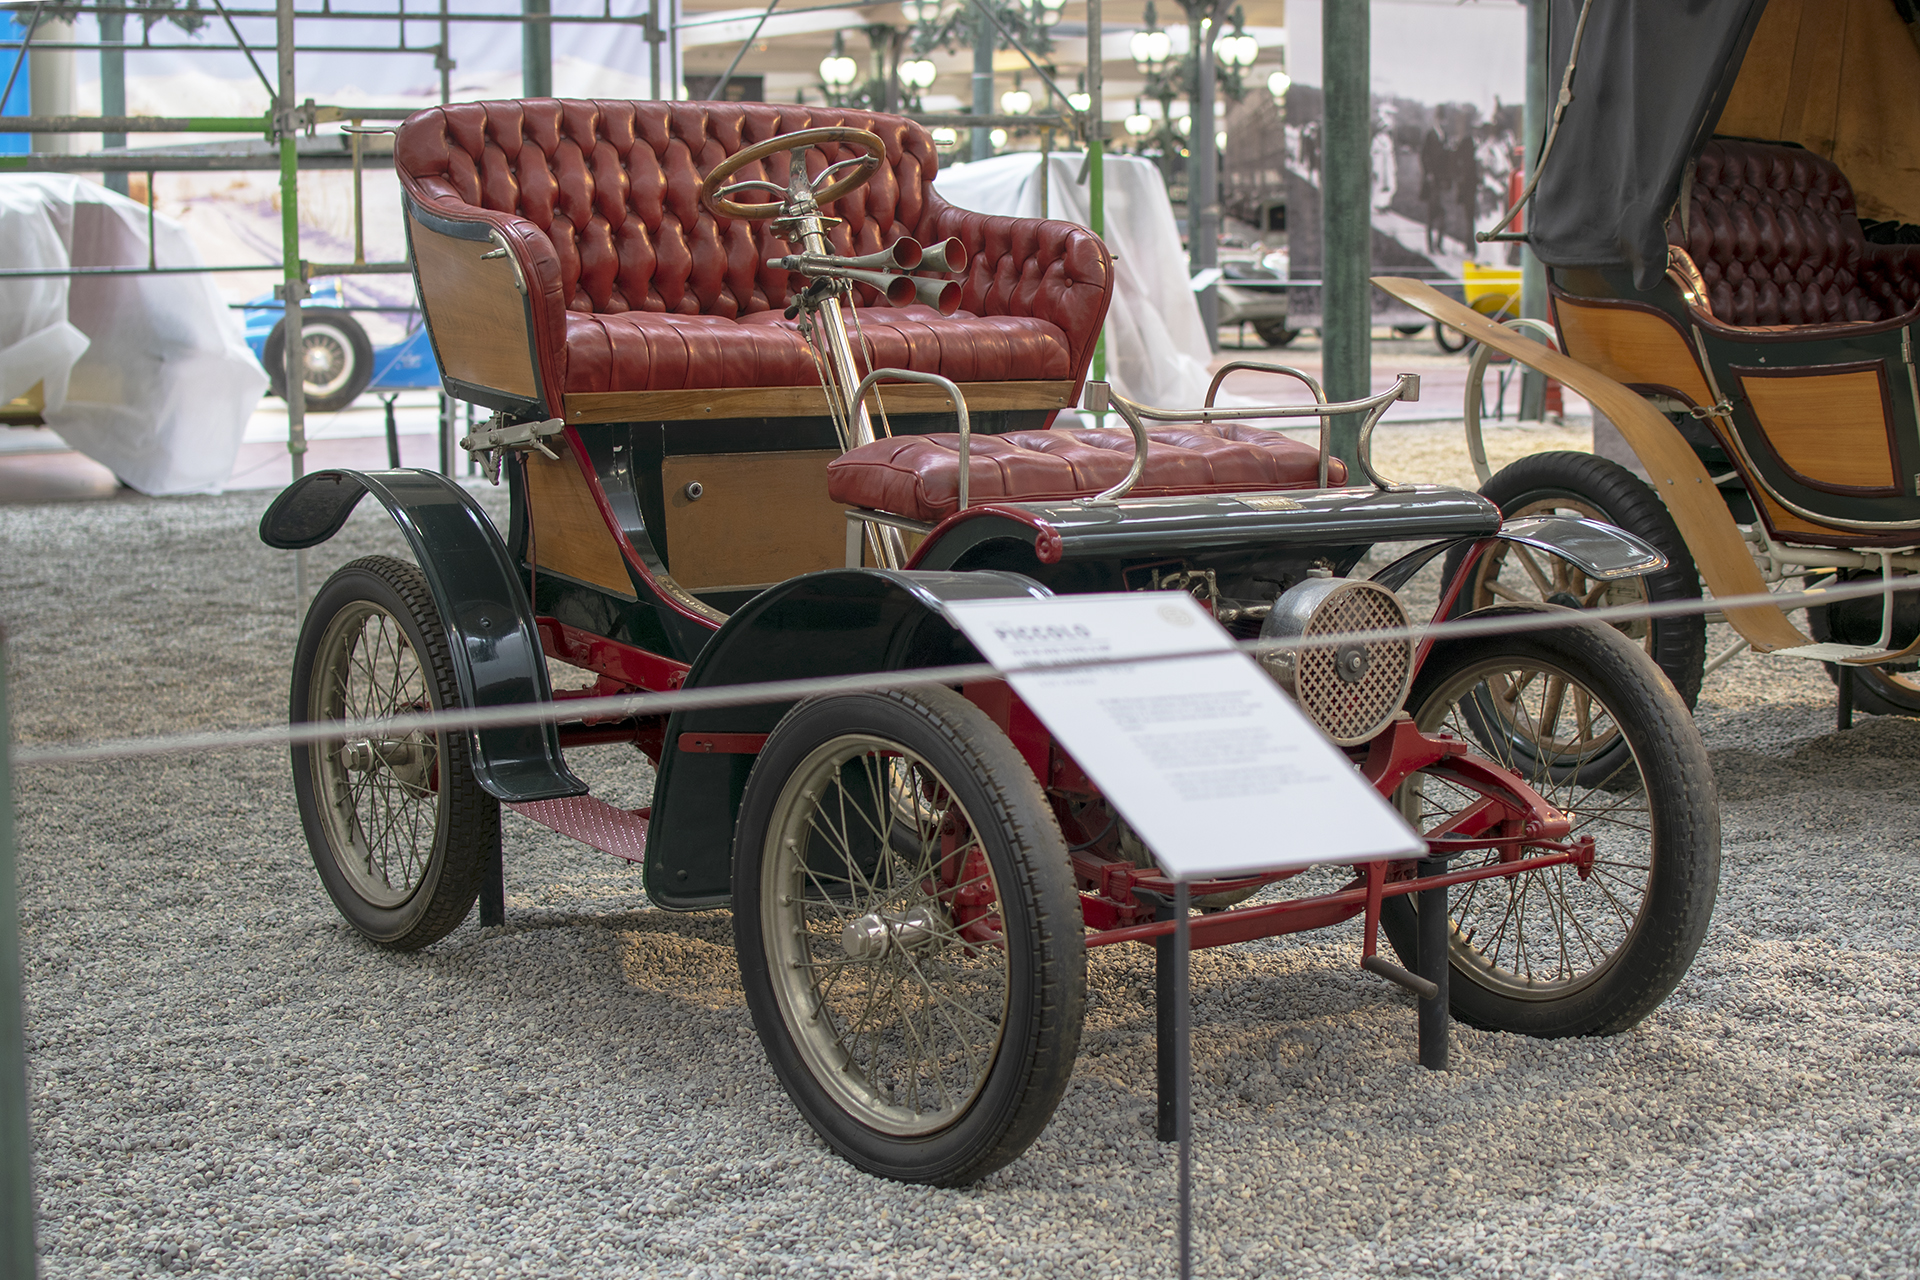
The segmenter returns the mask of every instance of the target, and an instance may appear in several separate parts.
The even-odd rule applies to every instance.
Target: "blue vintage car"
[[[440,374],[426,329],[416,309],[408,315],[409,332],[400,342],[376,349],[350,310],[337,279],[316,283],[303,313],[306,409],[311,412],[331,412],[344,408],[365,391],[440,388]],[[285,397],[283,305],[269,294],[249,301],[243,313],[246,342],[270,375],[273,395]]]

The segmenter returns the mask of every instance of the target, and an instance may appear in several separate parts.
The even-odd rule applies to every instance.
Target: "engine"
[[[1379,733],[1402,707],[1412,682],[1414,641],[1404,636],[1375,640],[1351,639],[1317,648],[1302,648],[1264,655],[1260,659],[1272,677],[1335,742],[1345,747],[1364,743]],[[1314,576],[1286,590],[1276,599],[1260,633],[1261,640],[1274,640],[1404,630],[1410,623],[1404,607],[1394,592],[1367,580]]]

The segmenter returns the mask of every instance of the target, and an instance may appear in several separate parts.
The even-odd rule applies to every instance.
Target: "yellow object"
[[[1487,266],[1469,260],[1462,265],[1465,302],[1480,314],[1502,318],[1517,311],[1522,275],[1519,269]]]
[[[0,425],[40,425],[45,407],[44,383],[38,381],[24,394],[0,405]]]

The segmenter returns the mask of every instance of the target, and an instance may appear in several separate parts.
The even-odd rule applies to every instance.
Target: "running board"
[[[623,810],[587,795],[513,804],[508,807],[530,820],[596,849],[635,863],[643,862],[651,812],[650,807],[634,811]]]
[[[1886,649],[1875,646],[1852,645],[1834,642],[1825,642],[1771,650],[1767,656],[1798,658],[1851,666],[1871,666],[1912,656],[1916,648],[1915,644],[1896,650]]]

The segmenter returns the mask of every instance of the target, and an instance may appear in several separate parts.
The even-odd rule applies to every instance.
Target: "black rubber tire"
[[[1572,836],[1593,835],[1597,841],[1592,876],[1584,880],[1564,865],[1509,880],[1483,880],[1493,910],[1506,909],[1498,928],[1479,935],[1475,915],[1462,935],[1459,915],[1473,899],[1457,887],[1450,899],[1454,920],[1449,1002],[1454,1016],[1474,1026],[1541,1037],[1612,1034],[1634,1026],[1659,1005],[1684,976],[1705,935],[1717,890],[1721,857],[1717,793],[1705,749],[1687,710],[1641,648],[1611,629],[1577,622],[1559,630],[1437,641],[1415,680],[1406,708],[1423,730],[1449,729],[1514,771],[1551,803],[1577,816]],[[1514,759],[1472,726],[1473,716],[1448,715],[1463,686],[1484,697],[1486,673],[1509,664],[1560,673],[1584,687],[1596,702],[1595,724],[1609,714],[1640,773],[1638,783],[1619,777],[1591,791],[1573,780],[1579,770],[1555,769],[1538,755]],[[1556,919],[1565,964],[1569,921],[1582,919],[1573,941],[1604,952],[1585,969],[1566,973],[1563,981],[1537,981],[1491,965],[1475,936],[1498,948],[1514,912],[1528,910],[1526,893],[1537,886],[1540,901],[1560,894]],[[1404,964],[1415,966],[1418,911],[1411,897],[1394,897],[1383,903],[1382,925]],[[1477,619],[1534,614],[1537,608],[1507,607],[1475,613]],[[1630,923],[1617,891],[1632,893],[1634,876],[1642,878]],[[1613,903],[1617,921],[1605,920],[1606,903]],[[1465,867],[1475,855],[1464,855],[1451,865]]]
[[[1701,598],[1700,578],[1691,553],[1664,503],[1648,485],[1621,465],[1597,455],[1573,452],[1547,452],[1521,458],[1494,475],[1480,490],[1509,520],[1525,513],[1559,509],[1599,519],[1647,541],[1668,559],[1668,568],[1641,579],[1648,599],[1654,602],[1697,601]],[[1654,619],[1626,629],[1642,632],[1648,652],[1690,710],[1696,704],[1704,676],[1707,638],[1703,614]],[[1492,605],[1493,601],[1478,590],[1478,577],[1487,561],[1476,567],[1476,581],[1464,585],[1449,617]],[[1446,581],[1453,582],[1468,551],[1460,546],[1447,554]]]
[[[1908,679],[1898,679],[1894,674],[1877,667],[1858,667],[1854,669],[1853,705],[1856,713],[1884,715],[1920,716],[1920,690]],[[1823,664],[1831,681],[1838,682],[1838,668],[1833,664]]]
[[[1400,325],[1392,326],[1395,334],[1402,337],[1416,337],[1428,326],[1423,324]]]
[[[1299,336],[1301,331],[1291,327],[1283,320],[1268,319],[1252,321],[1256,335],[1268,346],[1279,348],[1288,346]]]
[[[1436,322],[1433,327],[1436,346],[1443,353],[1453,355],[1467,351],[1474,341],[1463,332],[1440,323]]]
[[[293,746],[291,753],[297,803],[313,861],[327,891],[344,918],[367,939],[394,950],[417,950],[445,936],[465,919],[477,897],[481,874],[493,866],[500,842],[499,803],[479,786],[472,769],[468,734],[435,735],[431,760],[421,784],[402,782],[400,772],[386,758],[360,772],[395,781],[402,794],[400,812],[406,812],[407,793],[416,791],[434,797],[411,812],[431,825],[424,832],[414,823],[411,847],[425,857],[384,902],[372,897],[370,847],[353,845],[353,824],[344,830],[327,813],[328,779],[345,773],[345,743]],[[290,721],[297,723],[338,718],[342,709],[316,688],[316,670],[343,638],[332,629],[338,619],[344,632],[371,607],[392,620],[417,661],[422,696],[410,699],[378,698],[361,712],[404,711],[423,701],[435,710],[462,706],[450,658],[447,637],[424,576],[415,565],[377,555],[351,562],[335,573],[318,592],[304,622],[297,647],[290,698]],[[363,793],[369,806],[376,804],[370,775]],[[367,866],[358,884],[351,860]],[[386,799],[381,813],[393,814],[393,801]],[[348,691],[341,691],[340,703],[350,705]],[[383,835],[398,824],[383,824]]]
[[[774,1070],[803,1116],[829,1145],[867,1172],[901,1181],[958,1187],[1016,1159],[1043,1130],[1068,1086],[1082,1028],[1087,970],[1081,913],[1063,837],[1042,791],[1019,753],[985,714],[951,690],[844,695],[801,703],[780,721],[756,760],[742,799],[734,843],[733,906],[737,952],[747,1004]],[[794,901],[780,894],[770,906],[765,889],[767,849],[772,833],[812,796],[786,794],[802,768],[848,768],[819,764],[850,739],[894,744],[929,765],[967,815],[992,870],[1005,953],[1004,1015],[992,1061],[957,1114],[924,1133],[890,1134],[860,1118],[822,1085],[789,1023],[775,984],[768,932],[799,939],[804,933],[770,914]],[[935,970],[941,951],[907,964],[917,973]],[[867,1076],[843,1069],[855,1088],[869,1085]],[[810,835],[805,857],[810,879],[816,853]],[[869,887],[883,878],[869,870],[861,879]],[[836,803],[844,803],[849,793],[843,782]],[[823,1016],[808,1021],[832,1031]]]
[[[1882,667],[1853,667],[1853,705],[1856,712],[1866,714],[1920,716],[1920,676],[1916,676],[1911,662],[1897,664],[1895,671]],[[1808,609],[1808,630],[1814,641],[1825,642],[1834,639],[1826,608]],[[1839,669],[1834,663],[1822,663],[1828,678],[1838,685]],[[1849,581],[1878,580],[1878,573],[1863,570],[1850,577]],[[1805,582],[1809,586],[1824,575],[1808,575]],[[1907,636],[1896,632],[1894,643],[1897,648]]]
[[[344,363],[322,384],[307,380],[305,408],[309,412],[322,413],[342,410],[363,392],[373,377],[373,353],[371,343],[360,324],[345,309],[302,308],[303,342],[311,349],[322,343],[329,358]],[[286,399],[284,319],[276,324],[264,344],[262,362],[269,375],[272,395]]]

